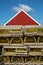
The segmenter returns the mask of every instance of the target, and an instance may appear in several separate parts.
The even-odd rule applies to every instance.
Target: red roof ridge
[[[31,17],[28,13],[21,9],[20,11],[9,20],[3,25],[5,25],[9,22],[21,12],[23,12],[33,20],[39,25],[41,24],[39,23],[35,20],[35,19]]]

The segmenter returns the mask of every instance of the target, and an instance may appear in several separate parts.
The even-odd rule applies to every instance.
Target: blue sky
[[[5,23],[13,16],[21,9],[23,9],[35,19],[41,24],[43,24],[43,0],[0,0],[0,25],[4,25],[4,23]]]

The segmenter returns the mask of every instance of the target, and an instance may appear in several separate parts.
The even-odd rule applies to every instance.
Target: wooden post
[[[39,42],[40,36],[39,38],[38,36],[38,44]]]
[[[34,36],[35,44],[36,42],[36,38]]]
[[[10,43],[9,39],[7,38],[8,43]]]
[[[11,38],[10,43],[11,44],[13,39],[15,38]]]
[[[24,39],[24,44],[26,40],[26,36]]]
[[[21,43],[23,43],[22,37],[20,37]]]

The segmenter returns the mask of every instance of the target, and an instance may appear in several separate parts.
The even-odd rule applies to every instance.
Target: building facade
[[[10,20],[10,23],[9,22],[6,23],[6,26],[0,26],[0,65],[43,65],[43,26],[42,25],[40,25],[34,20],[35,21],[33,25],[33,19],[30,18],[28,21],[31,21],[31,23],[29,22],[28,25],[26,25],[27,24],[27,22],[26,23],[21,23],[22,21],[27,21],[28,18],[25,17],[24,18],[22,18],[24,16],[24,14],[22,14],[23,16],[21,17],[21,14],[19,15],[22,19],[26,19],[21,21],[21,19],[19,21],[21,21],[20,23],[21,25],[19,25],[19,23],[16,24],[15,26],[15,23],[12,23],[13,20],[13,22],[17,20],[15,19],[17,17],[17,18],[20,18],[17,16],[13,18]],[[12,23],[12,26],[11,23]],[[18,20],[17,21],[18,22]],[[32,24],[30,25],[30,24]],[[13,19],[14,19],[14,20]],[[30,19],[31,19],[31,20]],[[14,24],[14,25],[13,24]],[[25,26],[24,26],[25,25]]]

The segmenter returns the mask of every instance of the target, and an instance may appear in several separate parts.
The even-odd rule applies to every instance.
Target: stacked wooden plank
[[[39,62],[39,65],[41,65],[42,64],[43,65],[43,30],[43,26],[38,25],[36,26],[23,26],[25,27],[21,26],[0,26],[0,60],[1,64],[6,65],[18,65],[16,64],[21,65],[27,65],[25,64],[30,65],[32,65],[30,64],[35,65],[35,64],[38,65]]]

